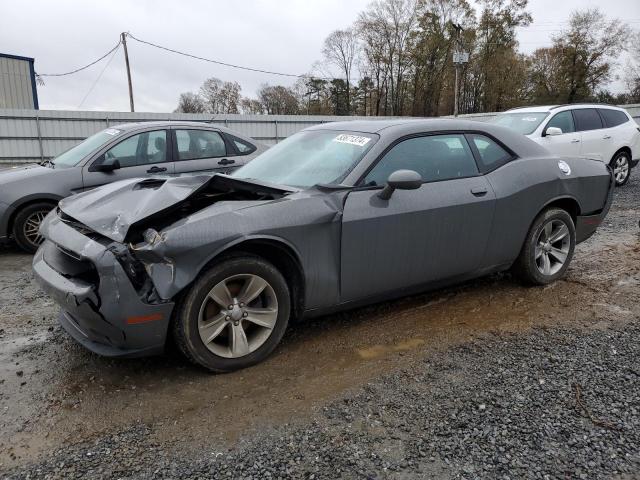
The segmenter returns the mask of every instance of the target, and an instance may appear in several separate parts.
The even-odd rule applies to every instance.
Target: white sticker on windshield
[[[110,129],[112,128],[104,130],[104,134],[105,133],[112,136],[118,135],[121,131],[116,129]]]
[[[524,117],[523,116],[522,121],[531,122],[535,122],[539,119],[536,117]]]
[[[359,146],[361,147],[367,144],[371,139],[367,137],[348,134],[340,134],[333,140],[337,142],[349,144]]]

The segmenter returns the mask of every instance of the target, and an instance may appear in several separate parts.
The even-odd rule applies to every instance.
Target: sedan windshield
[[[499,114],[489,122],[509,128],[525,135],[531,134],[549,114],[548,112],[516,112]]]
[[[76,166],[79,163],[88,155],[96,150],[111,140],[122,132],[121,130],[110,128],[92,135],[80,143],[56,157],[53,161],[54,167],[63,167],[63,168]]]
[[[256,180],[302,188],[306,188],[319,184],[339,183],[363,157],[379,137],[375,134],[322,130],[311,130],[297,133],[271,148],[232,174],[233,177]]]

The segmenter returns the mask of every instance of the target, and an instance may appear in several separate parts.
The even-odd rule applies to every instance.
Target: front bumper
[[[58,321],[73,338],[88,349],[101,355],[116,357],[135,357],[157,354],[163,352],[171,313],[175,304],[170,302],[153,304],[144,301],[134,287],[114,254],[104,245],[84,235],[61,220],[54,211],[42,222],[41,231],[46,240],[35,254],[33,262],[33,270],[37,283],[63,308]]]
[[[576,244],[584,241],[591,237],[596,231],[600,224],[604,221],[613,201],[613,195],[615,187],[615,178],[612,169],[608,166],[607,166],[610,176],[609,186],[604,207],[599,213],[590,215],[579,215],[576,220],[575,231],[576,229]]]

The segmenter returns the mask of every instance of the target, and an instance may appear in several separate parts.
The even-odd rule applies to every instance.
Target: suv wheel
[[[615,183],[616,181],[616,186],[621,186],[627,183],[629,179],[631,170],[630,159],[630,155],[625,151],[619,151],[613,158],[610,163],[610,165],[614,173]]]
[[[259,257],[247,255],[227,259],[203,273],[176,307],[177,314],[174,320],[174,337],[178,347],[186,357],[196,363],[214,372],[227,372],[247,367],[262,361],[273,351],[280,341],[287,327],[290,311],[290,295],[285,279],[275,267]]]
[[[45,217],[54,207],[54,205],[44,202],[29,205],[18,212],[13,223],[13,235],[16,242],[20,248],[29,253],[34,253],[42,242],[43,238],[39,232],[40,225]]]

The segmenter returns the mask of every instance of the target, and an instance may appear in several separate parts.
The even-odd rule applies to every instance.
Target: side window
[[[122,168],[163,162],[167,161],[166,137],[167,133],[164,129],[159,131],[146,132],[131,136],[113,147],[105,153],[104,159],[116,159]]]
[[[230,134],[226,134],[228,139],[233,143],[240,155],[247,155],[254,152],[257,149],[256,146],[240,138]]]
[[[513,158],[511,154],[490,138],[479,134],[471,134],[470,138],[478,152],[482,171],[487,172],[495,169],[511,160]]]
[[[452,134],[450,135],[433,135],[407,139],[396,145],[380,160],[364,179],[364,184],[384,185],[390,174],[399,169],[406,169],[413,170],[419,173],[425,182],[444,180],[473,176],[478,174],[478,170],[470,148],[463,134]]]
[[[575,127],[572,112],[567,110],[559,113],[552,117],[552,118],[546,126],[545,131],[550,127],[555,127],[561,129],[563,133],[571,133],[575,132]]]
[[[217,157],[226,156],[226,146],[222,137],[218,132],[206,130],[176,130],[176,135],[178,155],[178,160],[188,160]]]
[[[618,110],[608,109],[598,109],[599,112],[603,119],[605,127],[609,128],[617,126],[627,122],[629,119],[627,115],[623,112]]]
[[[585,131],[604,128],[603,127],[600,117],[596,109],[574,109],[573,112],[576,124],[576,131]]]

